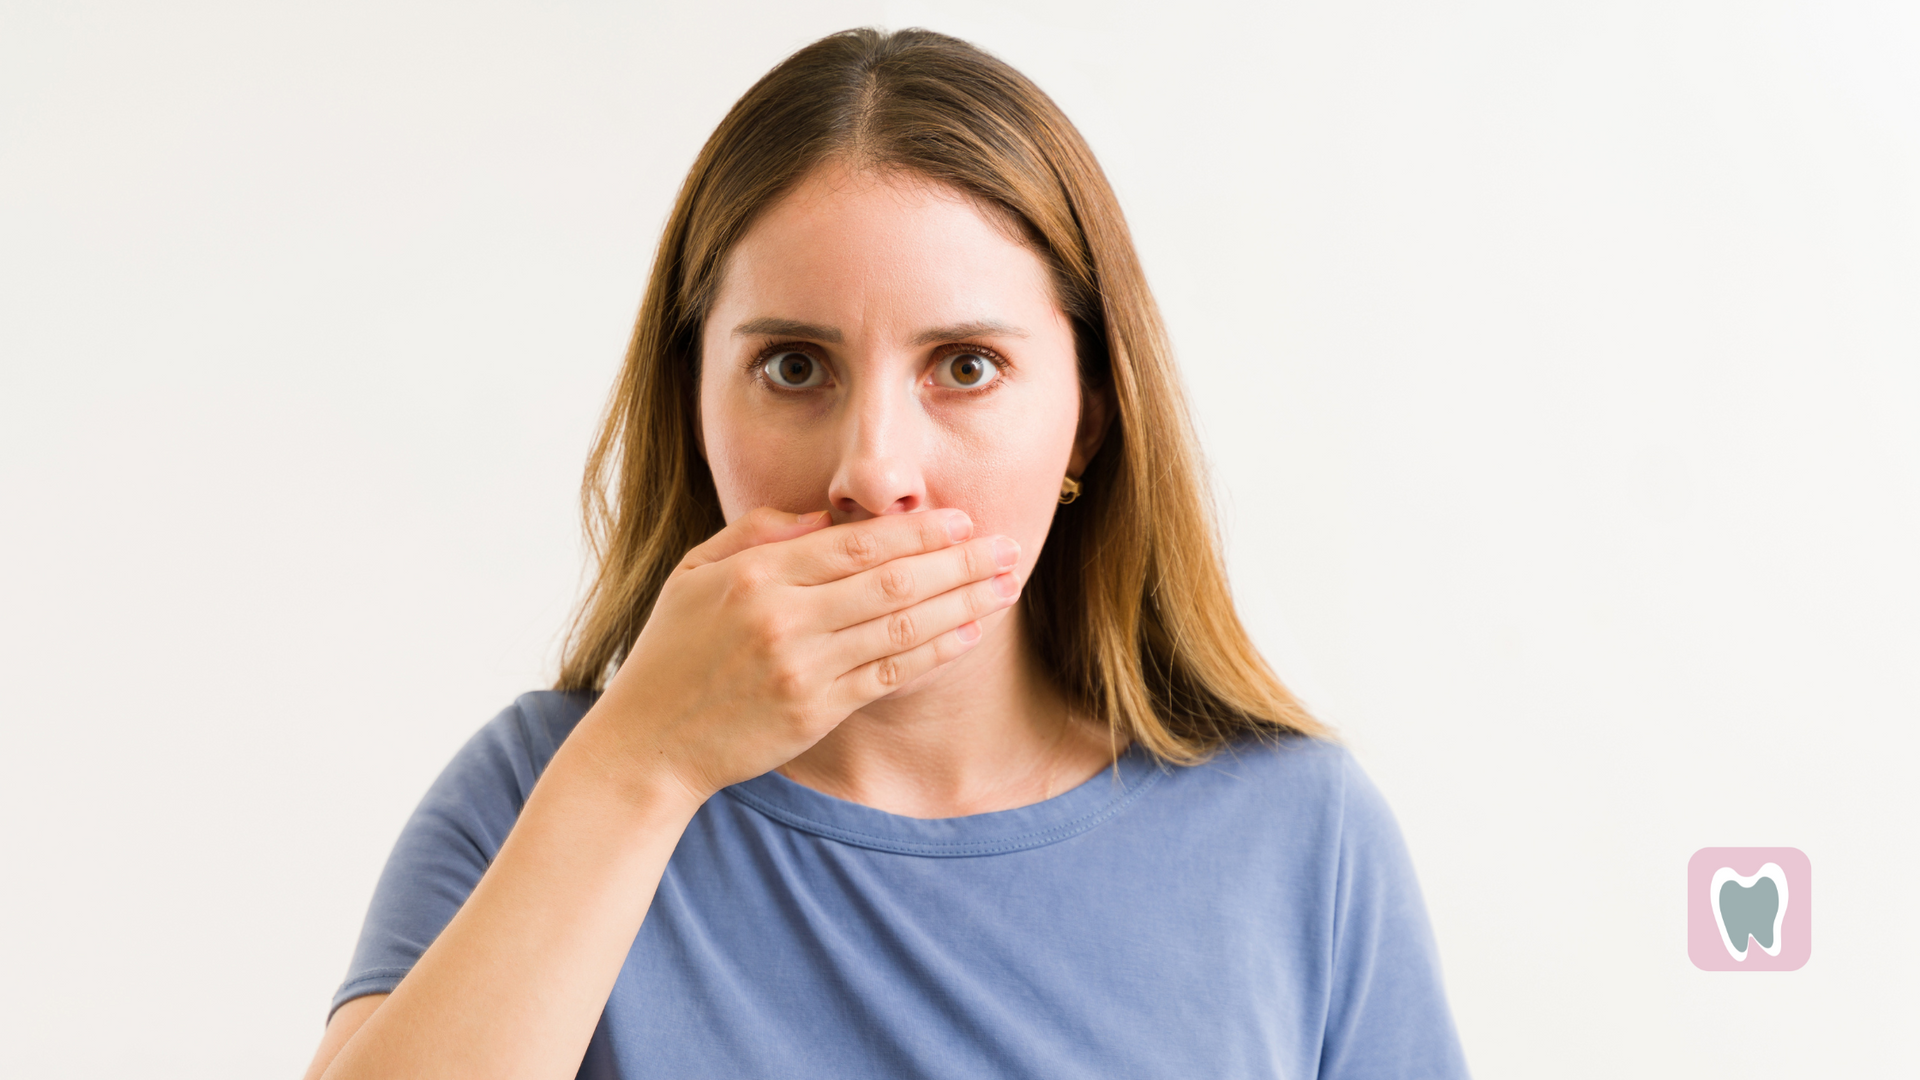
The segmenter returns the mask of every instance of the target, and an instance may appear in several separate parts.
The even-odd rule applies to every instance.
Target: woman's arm
[[[391,995],[369,1009],[322,1073],[323,1077],[569,1077],[574,1074],[675,844],[699,803],[671,777],[626,780],[605,765],[614,760],[584,719],[543,775],[497,857],[461,910]]]
[[[387,996],[386,994],[371,994],[348,1001],[335,1010],[328,1022],[321,1043],[302,1080],[319,1080],[342,1047]]]
[[[576,1071],[671,854],[696,811],[713,792],[789,761],[862,705],[965,651],[980,635],[973,621],[1011,604],[1018,590],[1007,573],[1018,550],[1004,537],[967,540],[972,526],[952,510],[882,518],[826,530],[819,521],[759,510],[693,551],[671,578],[625,664],[543,772],[495,858],[456,915],[389,996],[351,1000],[337,1012],[310,1074],[332,1080],[391,1076],[569,1077]]]

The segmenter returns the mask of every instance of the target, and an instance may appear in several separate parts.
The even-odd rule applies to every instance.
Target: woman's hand
[[[721,787],[762,774],[800,754],[856,709],[964,652],[981,637],[977,621],[1015,601],[1018,545],[1005,536],[974,539],[967,515],[952,509],[891,516],[828,528],[826,514],[799,516],[763,509],[738,520],[689,553],[670,578],[620,672],[555,755],[473,893],[391,996],[338,1009],[309,1074],[339,1080],[394,1076],[571,1076],[579,1063],[672,852],[697,808]]]
[[[717,789],[768,771],[801,753],[856,709],[966,651],[981,635],[975,621],[1014,602],[1017,543],[1005,537],[972,538],[965,514],[945,509],[827,527],[826,517],[759,510],[734,523],[688,554],[664,587],[648,622],[607,691],[561,746],[472,895],[389,998],[353,1002],[337,1011],[309,1075],[341,1080],[396,1076],[571,1076],[576,1070],[673,850],[693,814]]]
[[[967,514],[950,508],[828,526],[826,512],[799,516],[764,508],[743,516],[691,551],[671,575],[631,651],[583,725],[611,737],[649,771],[665,770],[699,802],[726,786],[769,772],[805,751],[854,711],[966,652],[981,636],[978,619],[1012,605],[1020,590],[1012,572],[1020,545],[1004,535],[974,538]]]

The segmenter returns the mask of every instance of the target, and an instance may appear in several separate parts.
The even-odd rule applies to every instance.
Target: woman
[[[703,149],[672,212],[584,490],[600,563],[553,692],[525,695],[464,747],[402,833],[310,1076],[1464,1076],[1413,875],[1385,803],[1257,656],[1231,607],[1169,351],[1117,204],[1085,144],[1054,104],[1014,70],[961,42],[921,30],[824,38],[776,67],[735,106]]]

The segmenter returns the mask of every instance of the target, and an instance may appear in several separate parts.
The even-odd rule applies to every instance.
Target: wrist
[[[631,723],[616,723],[597,703],[565,740],[548,771],[560,766],[571,779],[571,785],[592,792],[596,800],[608,803],[648,824],[686,824],[713,793],[700,791],[686,783],[661,749],[639,743],[630,733]]]

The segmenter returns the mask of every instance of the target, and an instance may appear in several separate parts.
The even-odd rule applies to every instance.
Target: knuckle
[[[778,654],[783,640],[781,629],[776,620],[764,617],[756,617],[748,620],[743,632],[743,644],[755,654],[763,659],[771,660]]]
[[[985,614],[992,610],[994,605],[988,588],[974,588],[963,590],[963,605],[970,618],[976,618]]]
[[[757,559],[741,560],[739,567],[735,568],[732,592],[741,596],[755,597],[765,594],[776,582],[776,575],[772,567]]]
[[[876,662],[874,670],[874,677],[877,684],[882,687],[890,689],[896,687],[904,680],[905,670],[902,664],[895,658],[889,657]]]
[[[839,539],[840,553],[847,562],[855,566],[864,567],[870,564],[877,558],[879,551],[879,543],[869,530],[857,529],[848,529]]]
[[[768,683],[773,693],[779,698],[786,700],[795,700],[805,696],[807,685],[806,673],[793,664],[777,663],[770,668],[768,674]]]
[[[892,615],[887,619],[887,630],[889,642],[897,649],[904,649],[912,645],[916,638],[916,630],[913,618],[909,613],[900,612]]]
[[[968,580],[972,580],[982,577],[989,564],[981,544],[968,544],[963,549],[963,557],[965,565],[965,570]]]
[[[789,638],[793,620],[787,613],[777,609],[765,609],[757,613],[756,621],[759,634],[763,640],[775,645],[782,644]]]
[[[874,580],[874,587],[882,599],[889,601],[903,601],[912,597],[914,590],[914,575],[904,567],[890,566],[877,571]]]

